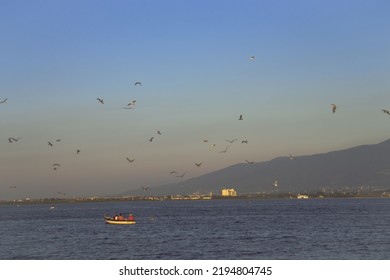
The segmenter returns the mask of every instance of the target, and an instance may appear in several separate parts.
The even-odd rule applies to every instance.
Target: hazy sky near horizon
[[[111,195],[146,186],[150,187],[183,180],[248,160],[259,162],[281,156],[314,154],[384,141],[390,137],[390,115],[383,114],[382,109],[390,109],[390,5],[388,1],[331,0],[305,1],[249,0],[181,1],[177,0],[59,1],[0,1],[0,101],[7,99],[0,107],[0,199],[50,197],[61,192],[69,196]],[[132,100],[137,100],[133,109],[122,109]],[[336,114],[331,111],[331,103],[337,104]],[[9,137],[22,138],[10,144]],[[104,99],[104,104],[98,103],[97,98]],[[53,170],[54,163],[62,165]],[[228,146],[227,153],[219,153]],[[134,85],[139,80],[143,86]],[[175,177],[184,173],[184,178]]]

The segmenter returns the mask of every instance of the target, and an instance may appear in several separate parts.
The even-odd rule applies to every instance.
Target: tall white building
[[[228,189],[222,189],[221,194],[223,196],[237,196],[237,192],[232,188]]]

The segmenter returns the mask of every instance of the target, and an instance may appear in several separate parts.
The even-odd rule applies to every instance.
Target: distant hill
[[[223,169],[177,183],[153,187],[148,190],[148,195],[190,194],[195,192],[206,193],[212,192],[219,194],[222,188],[233,188],[240,194],[278,191],[289,192],[315,191],[325,188],[337,189],[346,187],[369,186],[390,187],[390,139],[378,144],[357,146],[352,148],[320,154],[301,156],[291,159],[287,157],[280,157],[269,161],[250,164],[244,163],[236,164]],[[135,191],[127,193],[136,195],[142,193]],[[278,187],[272,186],[277,179]]]

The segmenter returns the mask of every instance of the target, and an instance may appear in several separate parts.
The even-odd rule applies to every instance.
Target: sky
[[[375,144],[390,138],[390,115],[383,113],[381,109],[390,109],[390,5],[389,1],[331,0],[284,1],[280,0],[187,0],[118,0],[114,1],[0,0],[0,102],[6,100],[0,104],[0,200],[8,199],[115,195],[131,190],[178,182],[248,160],[260,162],[291,154],[295,156],[322,153],[365,144]],[[131,109],[123,109],[131,100],[137,100]],[[337,104],[336,112],[332,113],[331,104]],[[61,164],[55,171],[53,164]],[[97,98],[105,100],[102,105]]]

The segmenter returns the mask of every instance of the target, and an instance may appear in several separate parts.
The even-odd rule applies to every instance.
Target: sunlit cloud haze
[[[9,98],[0,107],[0,199],[50,197],[59,192],[72,196],[113,195],[144,186],[154,186],[183,180],[248,160],[259,162],[281,156],[313,154],[342,149],[357,145],[377,143],[389,138],[390,118],[380,110],[390,108],[390,20],[388,16],[390,5],[387,1],[129,1],[0,1],[0,101]],[[131,100],[137,100],[133,109],[123,109]],[[182,178],[169,174],[172,170],[187,174]],[[331,103],[337,104],[336,114],[331,111]],[[9,137],[20,138],[17,142],[9,143]],[[228,153],[219,153],[228,146]],[[54,163],[62,165],[54,170]],[[138,80],[143,85],[133,85]],[[237,138],[233,144],[226,142]],[[130,163],[127,158],[136,160]]]

